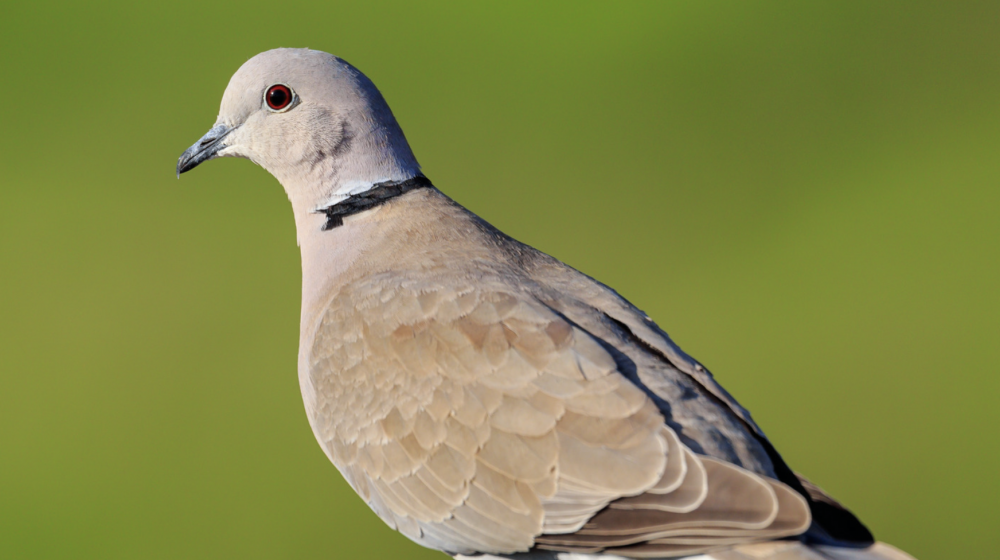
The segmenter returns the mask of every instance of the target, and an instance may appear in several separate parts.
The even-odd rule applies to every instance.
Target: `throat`
[[[350,195],[346,198],[327,207],[316,210],[316,212],[325,214],[327,219],[321,230],[326,231],[342,226],[344,218],[370,209],[381,205],[412,190],[434,186],[429,180],[421,174],[403,181],[391,181],[379,183],[360,193]]]

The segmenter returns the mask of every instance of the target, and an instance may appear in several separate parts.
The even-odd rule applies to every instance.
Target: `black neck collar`
[[[407,180],[398,182],[392,181],[375,184],[371,189],[358,194],[351,195],[345,199],[319,211],[327,215],[327,221],[322,228],[325,231],[333,229],[342,225],[344,217],[356,214],[383,204],[412,190],[433,186],[429,180],[421,174]]]

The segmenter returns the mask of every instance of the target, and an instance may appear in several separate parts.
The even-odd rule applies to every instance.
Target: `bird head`
[[[319,50],[281,48],[264,52],[248,60],[232,77],[223,96],[218,118],[209,131],[182,154],[177,165],[177,176],[215,157],[240,157],[249,159],[264,168],[279,180],[292,200],[317,209],[367,189],[380,182],[406,180],[419,174],[419,166],[396,120],[380,92],[366,76],[344,60]]]

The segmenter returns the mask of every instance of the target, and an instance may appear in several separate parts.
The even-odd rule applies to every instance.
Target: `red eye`
[[[273,110],[278,111],[286,108],[292,102],[293,95],[290,89],[286,86],[281,84],[270,86],[265,95],[265,99],[268,106]]]

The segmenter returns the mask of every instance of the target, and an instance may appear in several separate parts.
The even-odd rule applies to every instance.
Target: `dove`
[[[634,558],[899,560],[912,557],[877,540],[851,512],[788,466],[750,415],[699,362],[683,352],[653,320],[607,286],[533,248],[512,239],[438,190],[424,174],[382,94],[364,74],[339,57],[309,49],[274,49],[247,60],[229,80],[215,125],[177,161],[178,176],[217,156],[247,158],[279,180],[291,202],[301,254],[302,290],[298,376],[308,421],[321,448],[352,488],[385,523],[419,544],[458,557],[537,559]]]

